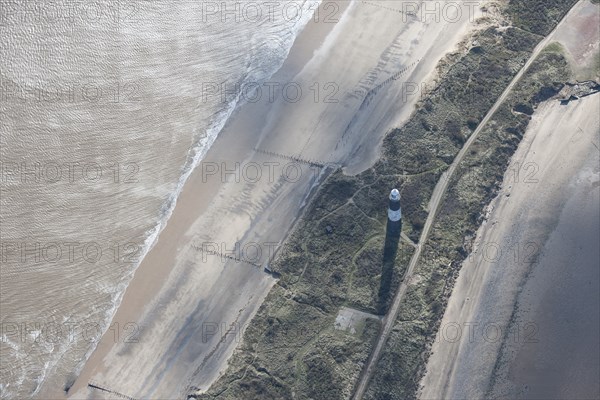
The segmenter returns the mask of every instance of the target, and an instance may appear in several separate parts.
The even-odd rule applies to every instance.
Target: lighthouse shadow
[[[386,314],[389,303],[391,287],[392,286],[395,260],[398,252],[401,229],[401,224],[392,224],[388,221],[384,246],[382,264],[382,270],[379,290],[378,295],[377,306],[378,314],[382,315]]]

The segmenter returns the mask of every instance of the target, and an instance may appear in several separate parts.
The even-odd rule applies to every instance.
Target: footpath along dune
[[[402,14],[402,1],[322,2],[319,15],[332,15],[338,22],[311,21],[298,38],[285,64],[269,82],[282,85],[291,82],[302,89],[302,96],[278,93],[271,99],[265,86],[258,101],[244,105],[225,128],[203,162],[188,180],[168,224],[136,273],[112,322],[123,326],[132,321],[140,327],[134,342],[116,340],[112,331],[107,332],[69,393],[70,398],[100,398],[111,394],[85,386],[90,382],[133,398],[181,398],[193,386],[204,390],[217,378],[241,338],[241,330],[251,319],[275,281],[260,268],[286,236],[312,189],[329,170],[302,162],[292,162],[288,156],[345,166],[349,172],[356,172],[372,163],[384,132],[408,118],[419,98],[421,84],[431,79],[438,61],[461,41],[473,26],[472,5],[466,5],[458,16],[441,1],[438,14]],[[201,249],[228,253],[245,261],[240,262],[208,254]],[[45,396],[56,397],[61,393],[52,393]],[[238,171],[237,175],[222,171]]]

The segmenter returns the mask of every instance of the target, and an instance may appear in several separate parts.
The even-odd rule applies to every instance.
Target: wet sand
[[[600,336],[600,249],[598,245],[600,238],[600,210],[599,151],[592,146],[581,168],[563,188],[569,197],[560,212],[558,223],[545,244],[539,259],[523,287],[517,302],[517,312],[508,331],[516,332],[521,328],[522,337],[520,341],[510,340],[504,345],[493,385],[490,392],[492,398],[534,399],[596,399],[600,397],[600,344],[598,340]],[[597,108],[600,104],[597,97],[595,103],[589,99]],[[598,145],[598,135],[592,139]]]

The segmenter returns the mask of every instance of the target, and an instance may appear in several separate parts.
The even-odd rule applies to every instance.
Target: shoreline
[[[194,169],[189,176],[176,200],[177,204],[155,242],[141,262],[123,296],[120,304],[110,322],[110,326],[116,323],[122,326],[138,319],[144,306],[153,294],[157,294],[171,271],[167,268],[161,268],[158,264],[165,263],[170,259],[174,259],[178,244],[192,226],[194,220],[209,208],[210,199],[203,201],[200,207],[191,207],[190,202],[197,194],[189,187],[201,184],[206,193],[217,193],[220,185],[219,181],[199,179],[198,171]],[[313,17],[298,35],[284,63],[271,79],[275,79],[280,74],[289,77],[296,75],[309,52],[316,50],[315,39],[321,44],[334,26],[323,24],[314,24]],[[87,383],[93,378],[95,370],[103,367],[103,360],[114,345],[106,332],[86,361],[75,382],[70,389],[68,398],[78,398],[86,389]],[[238,117],[244,105],[239,105],[233,112],[215,141],[199,164],[206,162],[219,162],[228,151],[222,135]],[[343,13],[350,3],[338,0]],[[227,154],[232,161],[238,158]],[[274,282],[270,282],[269,289]],[[169,240],[163,238],[168,236]]]
[[[206,356],[187,384],[202,387],[213,381],[234,349],[241,332],[229,337],[231,323],[240,326],[251,319],[275,281],[261,271],[241,269],[236,274],[230,271],[240,266],[227,261],[224,266],[217,260],[202,260],[186,244],[202,240],[222,241],[231,247],[235,243],[257,239],[279,241],[291,230],[289,210],[298,210],[307,191],[315,182],[314,170],[306,168],[300,182],[289,186],[285,182],[233,183],[214,176],[205,181],[200,170],[194,171],[186,183],[171,217],[152,250],[139,267],[111,323],[138,321],[143,330],[140,342],[129,346],[103,339],[87,362],[69,396],[85,396],[87,382],[93,381],[133,397],[158,396],[171,385],[187,389],[176,383],[184,371],[167,353],[180,354],[183,350],[213,356],[213,364],[207,369]],[[352,84],[373,70],[372,64],[386,49],[379,42],[374,49],[356,49],[353,43],[344,43],[342,48],[327,44],[325,38],[333,30],[348,34],[353,30],[352,24],[364,23],[371,15],[383,19],[382,25],[392,27],[397,24],[394,18],[377,9],[357,10],[347,18],[348,11],[361,5],[355,3],[347,9],[338,23],[315,30],[312,20],[299,35],[284,65],[272,78],[286,81],[293,77],[308,82],[316,78],[326,83],[326,60],[333,60],[340,64],[341,83],[345,90],[339,94],[350,107],[342,114],[331,106],[307,102],[298,105],[257,103],[237,109],[202,163],[226,163],[231,166],[238,162],[274,162],[274,158],[253,152],[255,148],[290,155],[289,149],[301,149],[299,156],[310,159],[345,162],[359,151],[368,150],[367,137],[377,143],[386,132],[385,127],[411,114],[418,99],[414,97],[397,104],[385,104],[388,100],[403,98],[405,87],[399,83],[390,87],[371,104],[372,114],[358,113],[359,103],[351,94]],[[372,34],[373,38],[383,36],[383,44],[397,41],[399,47],[404,36],[415,35],[432,46],[422,49],[414,42],[408,56],[401,52],[389,54],[391,61],[410,65],[408,78],[420,82],[434,74],[438,60],[455,46],[469,29],[469,24],[463,20],[461,25],[446,28],[434,25],[424,27],[414,22],[402,28]],[[226,326],[206,343],[192,343],[191,338],[202,334],[205,322]],[[182,327],[164,320],[164,315],[178,315],[189,320],[191,325]],[[350,68],[335,59],[349,55],[362,62]],[[130,370],[132,352],[136,352],[140,372]],[[383,64],[376,76],[385,77],[392,73]],[[236,295],[220,305],[223,291]],[[374,122],[368,136],[358,131]],[[173,380],[159,388],[158,378]],[[341,126],[351,126],[350,130],[339,137]],[[320,114],[328,116],[317,123],[311,120]],[[200,370],[211,370],[211,375],[199,377]],[[322,49],[323,53],[315,52],[307,56],[308,49]],[[290,129],[297,131],[296,135],[284,135]],[[357,119],[349,118],[352,112],[357,113]],[[223,226],[222,220],[227,220],[230,226]],[[194,268],[195,263],[202,265],[201,269]],[[207,200],[206,192],[214,195]],[[241,207],[233,207],[237,200]],[[364,60],[363,53],[371,57]]]

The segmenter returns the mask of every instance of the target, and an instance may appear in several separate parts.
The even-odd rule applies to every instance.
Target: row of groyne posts
[[[379,293],[379,308],[385,307],[385,301],[389,293],[392,273],[401,235],[402,225],[402,217],[400,199],[400,194],[397,189],[393,189],[390,194],[389,199],[388,215],[383,258],[383,267],[382,276]],[[94,381],[89,381],[87,387],[111,394],[117,397],[128,400],[136,400],[134,397],[118,392]],[[210,253],[214,255],[221,255],[215,252]],[[273,271],[268,270],[268,272],[273,273]],[[264,269],[268,269],[268,265]],[[253,265],[260,267],[256,264]]]
[[[192,245],[196,250],[210,255],[219,257],[222,259],[226,259],[241,263],[244,263],[256,268],[264,270],[264,272],[276,278],[280,277],[279,273],[271,268],[270,265],[277,252],[276,250],[269,258],[264,265],[259,265],[258,263],[218,251],[209,250],[197,245]],[[306,159],[298,157],[279,153],[263,149],[255,148],[255,152],[273,157],[280,158],[295,163],[303,164],[312,167],[319,168],[322,170],[328,168],[332,171],[342,167],[336,163],[326,162],[319,160]]]
[[[90,388],[109,393],[117,397],[129,400],[136,400],[135,398],[115,391],[108,388],[100,384],[93,381],[90,381],[87,386]]]
[[[341,167],[337,164],[307,159],[282,154],[266,150],[255,148],[254,150],[259,153],[288,160],[287,161],[301,163],[311,167],[335,169]],[[237,262],[243,262],[251,265],[262,270],[263,266],[256,263],[227,254],[220,253],[222,252],[206,250],[201,247],[193,245],[196,250],[204,252],[208,254]],[[94,389],[103,392],[108,393],[119,398],[130,400],[138,400],[133,397],[113,390],[104,385],[91,380],[87,385],[90,389]],[[270,269],[269,265],[271,260],[274,256],[274,253],[263,268],[265,272],[276,278],[279,278],[279,273]]]
[[[393,189],[390,194],[389,199],[388,215],[383,258],[383,267],[381,283],[379,294],[379,306],[384,308],[385,300],[389,292],[394,263],[399,245],[402,227],[402,217],[400,199],[400,194],[397,189]],[[108,387],[94,381],[90,381],[87,385],[89,388],[101,391],[126,400],[138,400],[133,397],[108,388]],[[236,261],[243,261],[231,256],[220,254],[217,252],[210,252],[210,254],[223,257],[230,258]],[[266,272],[275,273],[269,269],[268,264],[265,268]],[[257,264],[251,263],[256,267],[261,267]]]

